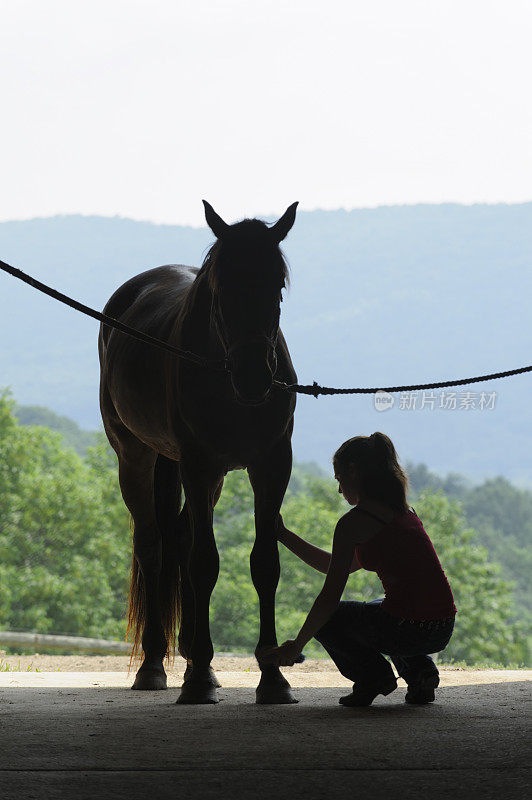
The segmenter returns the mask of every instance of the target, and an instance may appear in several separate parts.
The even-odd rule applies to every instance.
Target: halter
[[[251,343],[265,343],[267,346],[267,357],[268,361],[274,364],[274,373],[275,375],[277,360],[276,351],[279,329],[279,324],[275,325],[275,330],[268,334],[260,332],[238,338],[233,343],[229,344],[226,337],[226,331],[223,322],[223,316],[217,302],[215,302],[215,293],[213,290],[211,302],[211,312],[210,317],[213,322],[222,343],[225,353],[225,359],[224,364],[226,370],[231,371],[233,354],[241,348]]]

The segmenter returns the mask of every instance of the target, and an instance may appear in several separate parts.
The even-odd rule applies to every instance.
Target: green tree
[[[479,545],[477,532],[468,526],[460,502],[450,501],[441,491],[436,493],[426,493],[419,495],[416,501],[416,510],[432,540],[443,567],[449,579],[458,611],[453,638],[440,658],[472,663],[495,663],[505,664],[524,663],[528,658],[524,626],[520,623],[515,622],[515,609],[513,603],[513,585],[501,578],[501,567],[490,559],[488,551]]]
[[[56,414],[46,407],[31,405],[29,406],[16,406],[14,412],[17,418],[22,425],[42,426],[58,432],[63,436],[64,444],[72,448],[80,455],[85,455],[88,447],[94,445],[97,434],[93,431],[83,430],[72,420],[68,417]]]
[[[61,436],[44,427],[19,425],[10,396],[0,395],[0,627],[101,637],[124,637],[131,544],[129,517],[118,488],[116,457],[102,434],[83,459],[63,443]],[[442,658],[475,663],[520,663],[530,658],[526,651],[524,631],[513,604],[511,584],[502,579],[500,568],[480,544],[477,532],[467,523],[460,502],[448,498],[441,489],[418,493],[414,504],[431,538],[450,581],[458,609],[455,633]],[[258,637],[258,600],[250,577],[249,558],[254,539],[253,496],[246,472],[229,473],[215,513],[216,536],[221,560],[220,576],[212,597],[211,614],[213,639],[218,650],[253,650]],[[303,537],[330,551],[335,524],[348,507],[331,479],[297,466],[282,508],[285,523]],[[295,636],[322,584],[323,578],[280,545],[281,577],[276,599],[279,640]],[[344,597],[366,600],[381,596],[382,587],[375,574],[361,571],[351,576]],[[495,508],[506,502],[497,525],[502,525],[512,513],[504,484],[490,487]],[[312,641],[305,651],[310,655],[324,652]]]
[[[499,563],[502,577],[513,585],[514,609],[514,620],[520,620],[530,631],[532,620],[532,586],[529,579],[532,569],[532,552],[530,545],[532,538],[532,492],[514,486],[502,476],[486,480],[481,484],[474,486],[467,483],[463,477],[450,475],[443,479],[429,471],[424,464],[408,467],[408,474],[413,490],[413,500],[423,492],[441,490],[451,499],[460,500],[463,513],[468,525],[476,531],[474,542],[487,548],[490,561]]]
[[[73,450],[64,447],[60,435],[43,427],[19,425],[13,415],[12,401],[4,395],[0,401],[0,624],[5,628],[105,637],[123,637],[125,629],[123,620],[127,586],[127,568],[130,546],[126,512],[108,502],[111,483],[116,486],[116,468],[112,477],[99,468],[97,451],[92,454],[92,463],[83,461]]]

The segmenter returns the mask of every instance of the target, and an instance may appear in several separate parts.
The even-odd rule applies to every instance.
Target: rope
[[[125,334],[153,346],[171,353],[176,356],[195,363],[202,366],[214,369],[226,369],[223,361],[206,359],[191,352],[174,346],[131,327],[110,316],[99,312],[73,299],[26,274],[20,270],[0,260],[0,269],[56,300]]]
[[[303,394],[312,395],[317,399],[319,395],[373,394],[382,391],[390,393],[412,391],[422,389],[428,389],[469,384],[502,378],[527,372],[532,372],[532,365],[503,372],[463,379],[414,385],[383,387],[361,388],[340,388],[322,387],[315,381],[310,385],[288,384],[276,381],[275,383],[278,387],[289,391]]]
[[[225,361],[206,359],[190,351],[179,348],[135,329],[111,317],[97,311],[73,299],[0,260],[0,269],[45,294],[74,309],[130,336],[153,346],[171,353],[175,356],[190,361],[206,368],[226,370]],[[342,389],[320,386],[315,380],[312,385],[289,384],[279,381],[274,381],[274,387],[291,392],[312,395],[317,399],[319,395],[374,394],[379,391],[392,393],[470,384],[507,377],[532,371],[532,365],[512,370],[457,380],[402,386]]]

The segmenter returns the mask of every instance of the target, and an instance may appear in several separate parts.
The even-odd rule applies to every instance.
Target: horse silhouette
[[[163,659],[175,650],[176,643],[187,665],[178,703],[216,703],[218,682],[211,666],[213,650],[209,627],[209,603],[220,569],[213,528],[213,512],[228,470],[247,468],[254,495],[256,536],[250,559],[252,579],[260,601],[260,632],[256,651],[276,644],[275,595],[280,571],[276,532],[280,508],[292,469],[291,439],[296,396],[275,386],[274,380],[296,383],[296,376],[279,323],[282,291],[288,281],[287,266],[279,246],[295,222],[297,203],[293,203],[272,227],[257,219],[246,219],[230,226],[203,200],[207,223],[216,237],[200,268],[170,264],[146,271],[124,283],[107,302],[104,313],[144,332],[226,367],[220,370],[182,359],[101,324],[99,340],[101,413],[106,434],[118,457],[121,494],[132,516],[134,529],[128,629],[133,633],[133,655],[144,654],[132,688],[145,690],[167,688]],[[295,703],[289,684],[275,665],[261,665],[261,677],[256,693],[258,703]]]

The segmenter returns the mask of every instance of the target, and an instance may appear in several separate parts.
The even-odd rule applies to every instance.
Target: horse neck
[[[184,305],[182,314],[178,317],[177,332],[177,337],[181,346],[205,357],[223,357],[223,350],[221,342],[211,318],[213,294],[209,284],[207,272],[200,272],[191,286]]]

